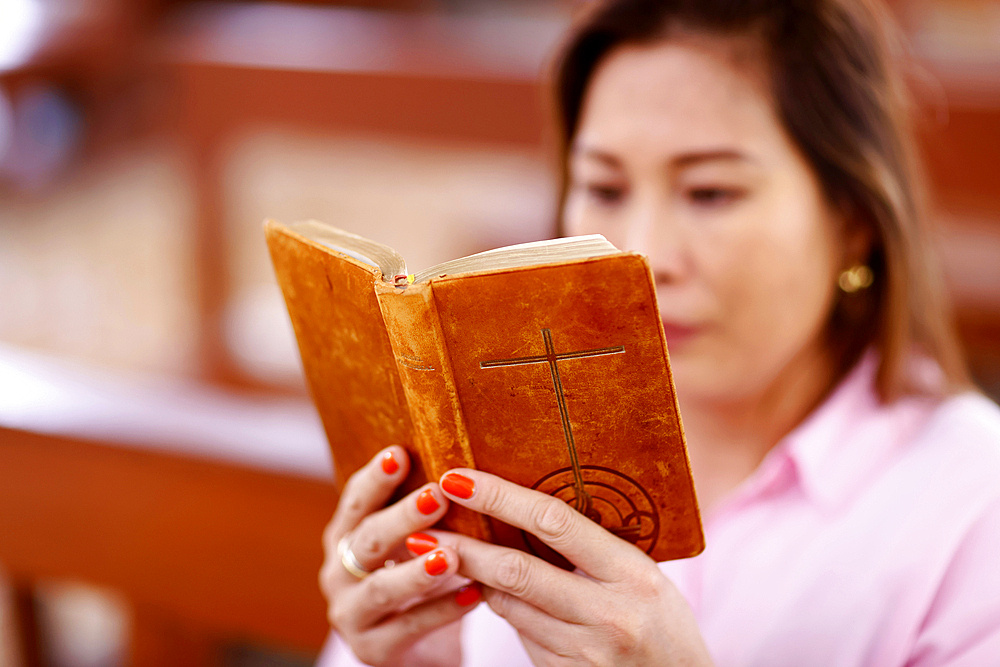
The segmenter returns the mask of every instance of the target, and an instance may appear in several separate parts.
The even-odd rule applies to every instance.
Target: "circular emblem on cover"
[[[582,494],[573,467],[566,467],[552,472],[539,479],[531,488],[562,500],[617,536],[635,545],[647,553],[651,552],[657,541],[660,529],[659,516],[652,498],[644,488],[629,476],[607,467],[591,465],[579,466],[579,475],[583,484]],[[557,560],[558,554],[531,534],[521,531],[529,552],[550,561]]]

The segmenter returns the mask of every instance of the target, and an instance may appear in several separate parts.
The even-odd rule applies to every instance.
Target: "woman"
[[[884,20],[873,7],[850,0],[615,0],[594,6],[570,38],[557,69],[556,88],[567,167],[562,223],[569,234],[601,232],[619,246],[650,256],[706,530],[707,551],[692,560],[658,564],[553,499],[473,470],[454,471],[389,507],[384,505],[409,468],[403,448],[391,447],[352,478],[326,535],[328,558],[320,577],[339,638],[325,658],[335,664],[357,664],[354,655],[374,665],[985,665],[1000,660],[1000,418],[994,405],[969,391],[927,257],[899,81],[890,66]],[[430,529],[453,501],[535,533],[578,566],[570,574],[525,554]],[[380,566],[405,544],[411,556],[390,569]]]

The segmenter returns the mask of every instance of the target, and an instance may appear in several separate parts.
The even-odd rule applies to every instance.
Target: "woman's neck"
[[[709,514],[718,502],[750,476],[771,449],[815,409],[832,388],[836,366],[826,348],[805,349],[784,368],[764,390],[737,397],[699,396],[686,395],[680,388],[678,394],[699,502],[705,515]]]

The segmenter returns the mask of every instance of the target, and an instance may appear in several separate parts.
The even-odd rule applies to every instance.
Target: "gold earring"
[[[867,266],[862,264],[858,264],[842,272],[838,279],[838,286],[846,293],[855,293],[871,286],[873,282],[874,276],[872,270]]]

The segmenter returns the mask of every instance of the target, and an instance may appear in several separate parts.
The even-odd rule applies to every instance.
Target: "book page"
[[[407,283],[424,281],[437,276],[540,265],[614,254],[621,252],[601,235],[590,235],[546,240],[508,246],[441,263],[410,276]],[[396,276],[407,275],[405,260],[392,248],[365,238],[316,221],[307,221],[291,225],[291,229],[300,234],[346,255],[380,269],[386,282],[393,282]]]
[[[488,270],[494,270],[547,264],[619,253],[619,250],[602,235],[595,234],[585,236],[569,237],[514,245],[487,251],[440,264],[415,274],[413,282],[419,282],[437,276]]]

